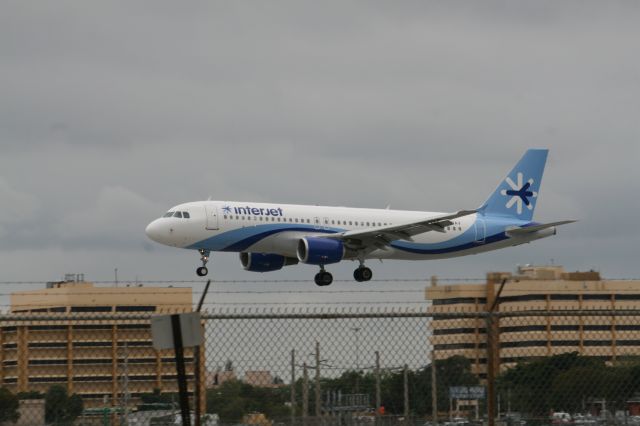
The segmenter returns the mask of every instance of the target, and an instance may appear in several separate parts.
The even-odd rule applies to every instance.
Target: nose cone
[[[159,219],[153,221],[146,227],[145,232],[148,237],[154,241],[161,243],[165,243],[163,240],[163,231],[162,233],[164,227],[161,224]]]

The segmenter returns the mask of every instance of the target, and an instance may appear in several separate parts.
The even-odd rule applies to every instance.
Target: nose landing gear
[[[199,276],[205,276],[208,274],[208,270],[206,266],[207,263],[209,259],[210,251],[208,250],[202,249],[198,249],[199,252],[201,256],[202,266],[197,268],[195,273]]]

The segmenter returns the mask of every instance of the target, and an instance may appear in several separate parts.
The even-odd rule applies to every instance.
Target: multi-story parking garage
[[[134,405],[139,401],[140,395],[159,389],[163,392],[177,392],[175,361],[173,351],[157,351],[153,349],[148,314],[160,312],[187,312],[192,310],[192,288],[145,287],[137,286],[113,287],[96,287],[91,283],[80,281],[48,283],[46,289],[13,293],[11,297],[11,313],[5,316],[0,329],[0,384],[14,393],[36,391],[45,393],[50,386],[57,384],[65,386],[69,393],[79,393],[87,407],[98,406]],[[193,392],[194,366],[193,350],[186,348],[185,353],[189,390]],[[204,386],[204,379],[199,382]]]
[[[495,349],[499,355],[495,357],[500,369],[508,368],[520,360],[571,352],[597,357],[613,362],[627,355],[636,355],[640,350],[640,317],[617,317],[602,315],[589,315],[589,311],[636,309],[640,302],[640,280],[603,280],[596,271],[566,273],[561,266],[542,267],[519,267],[517,273],[488,273],[486,282],[467,284],[437,285],[435,280],[426,290],[426,299],[432,302],[430,309],[433,314],[448,313],[446,318],[434,317],[432,324],[432,342],[437,359],[443,359],[455,355],[461,355],[471,360],[473,371],[481,377],[486,377],[487,367],[487,341],[485,317],[456,316],[455,313],[487,312],[495,302],[495,311],[502,313],[494,325]],[[501,282],[506,278],[504,289],[496,302],[496,295]],[[567,315],[567,311],[580,311],[581,315]]]

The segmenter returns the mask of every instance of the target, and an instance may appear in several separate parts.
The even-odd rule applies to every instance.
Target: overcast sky
[[[43,281],[59,279],[66,272],[84,272],[90,280],[111,280],[117,267],[121,280],[196,279],[197,252],[163,247],[145,238],[144,226],[175,204],[208,198],[273,202],[448,211],[478,207],[528,147],[547,147],[550,153],[535,216],[540,221],[579,219],[579,223],[562,227],[558,235],[532,244],[476,256],[443,261],[370,263],[376,278],[445,276],[480,277],[490,270],[513,270],[518,263],[560,263],[570,270],[596,268],[608,277],[640,277],[638,265],[640,182],[640,2],[423,2],[338,2],[69,2],[4,2],[0,20],[0,281]],[[311,290],[315,267],[298,266],[263,275],[243,271],[236,254],[215,254],[209,268],[215,279],[307,279]],[[354,263],[330,267],[336,279],[350,279]]]

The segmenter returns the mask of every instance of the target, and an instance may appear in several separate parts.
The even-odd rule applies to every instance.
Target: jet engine
[[[240,257],[241,263],[245,270],[255,272],[268,272],[278,270],[285,266],[297,264],[298,260],[294,258],[287,257],[276,254],[271,254],[253,253],[241,252]]]
[[[297,256],[299,261],[307,264],[322,265],[330,264],[339,262],[343,259],[345,252],[345,248],[342,241],[325,238],[309,237],[299,239],[297,251]]]

